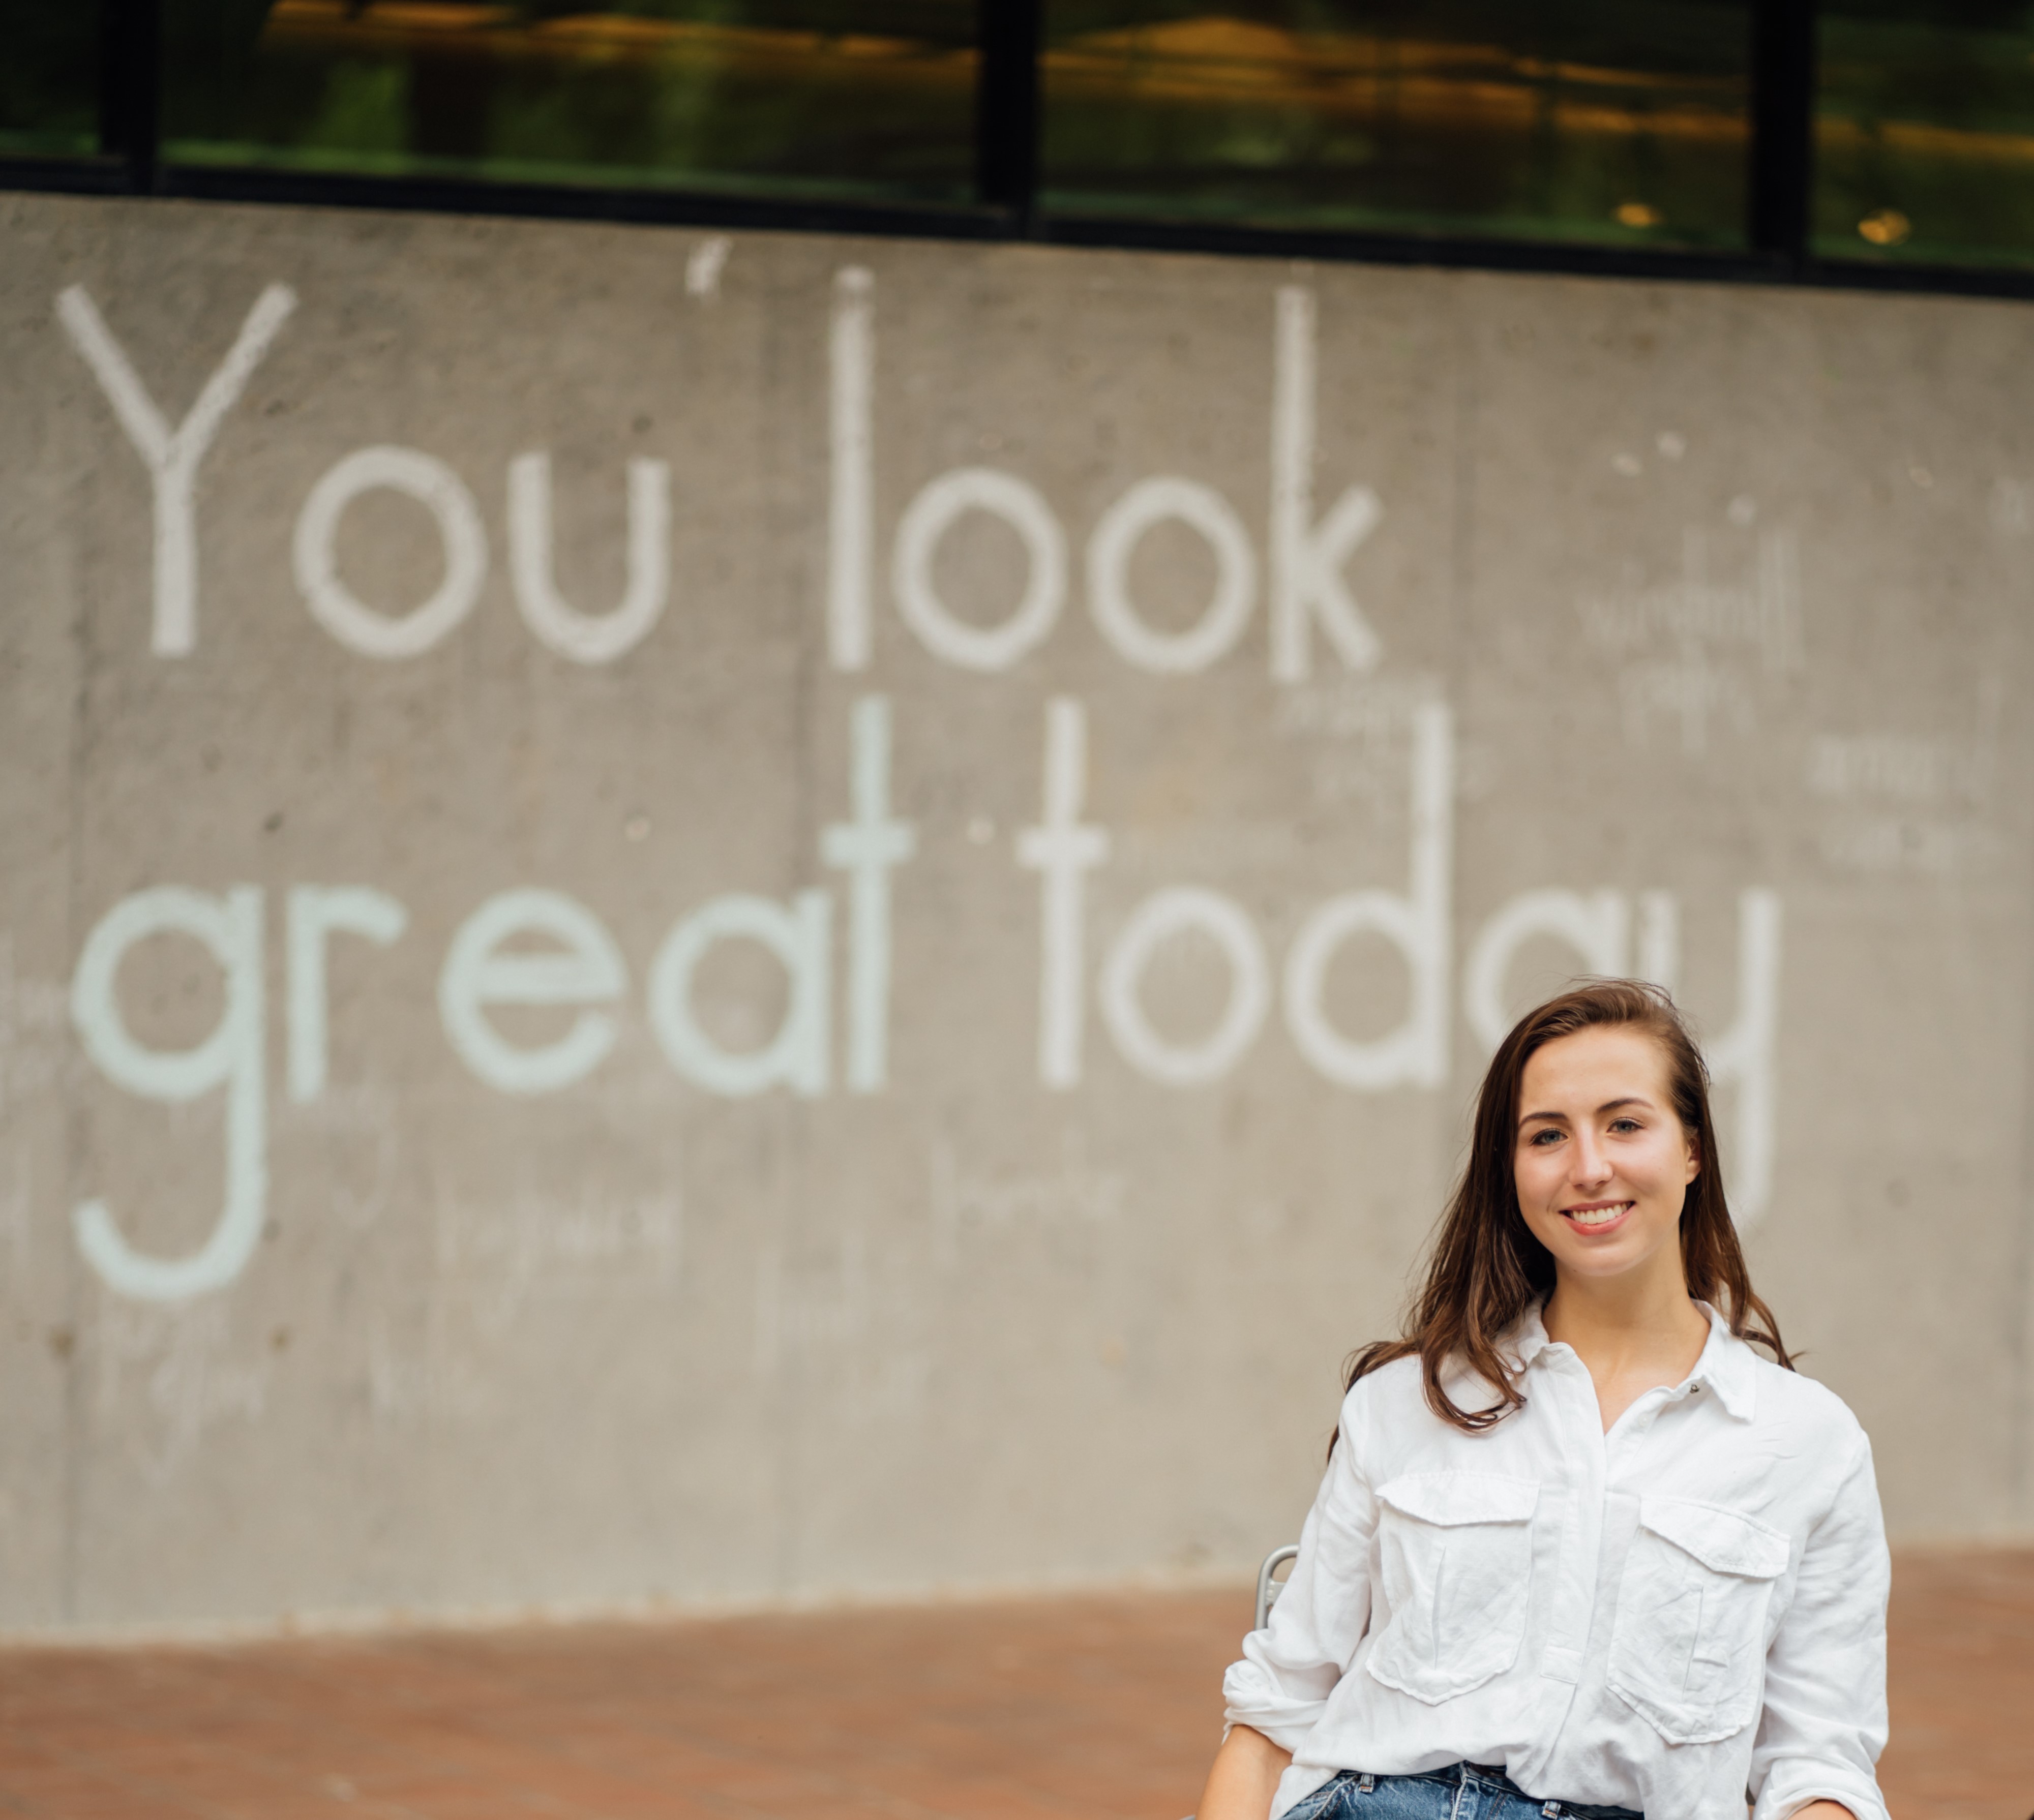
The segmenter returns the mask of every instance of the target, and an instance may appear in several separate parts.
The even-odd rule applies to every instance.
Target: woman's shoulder
[[[1372,1437],[1395,1431],[1424,1405],[1420,1361],[1417,1354],[1406,1354],[1370,1369],[1349,1384],[1341,1404],[1338,1421],[1341,1440],[1361,1451]]]
[[[1747,1346],[1755,1399],[1755,1420],[1761,1427],[1773,1427],[1852,1455],[1869,1446],[1866,1432],[1854,1412],[1834,1389],[1797,1369],[1784,1367]]]
[[[1371,1369],[1350,1384],[1342,1402],[1342,1417],[1346,1425],[1352,1417],[1370,1421],[1402,1404],[1424,1405],[1421,1361],[1417,1353],[1409,1352]]]
[[[1407,1352],[1369,1370],[1350,1384],[1342,1404],[1339,1429],[1368,1466],[1381,1468],[1408,1453],[1425,1455],[1437,1447],[1446,1452],[1474,1439],[1436,1414],[1428,1397],[1423,1360],[1417,1352]],[[1460,1407],[1475,1409],[1491,1401],[1495,1393],[1473,1372],[1451,1358],[1442,1365],[1439,1376],[1443,1393]]]

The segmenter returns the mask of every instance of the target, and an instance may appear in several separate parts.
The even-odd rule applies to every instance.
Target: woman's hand
[[[1240,1725],[1233,1726],[1216,1757],[1194,1820],[1267,1820],[1278,1783],[1290,1760],[1290,1754],[1252,1728]]]

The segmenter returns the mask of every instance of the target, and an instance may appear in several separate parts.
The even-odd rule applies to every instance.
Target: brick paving
[[[228,1647],[0,1650],[0,1814],[57,1820],[1179,1820],[1192,1807],[1218,1730],[1218,1677],[1247,1620],[1248,1596],[1225,1591],[927,1607],[671,1623],[302,1640]],[[2034,1810],[2034,1552],[1901,1556],[1896,1577],[1893,1654],[1894,1739],[1881,1770],[1896,1820],[2025,1820]]]

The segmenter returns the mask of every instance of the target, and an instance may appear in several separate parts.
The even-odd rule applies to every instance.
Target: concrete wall
[[[2029,1530],[2028,571],[2034,549],[2034,313],[2019,305],[1158,257],[20,197],[0,199],[0,1625],[15,1630],[270,1620],[289,1613],[741,1600],[1236,1570],[1296,1528],[1352,1344],[1386,1331],[1459,1154],[1467,1099],[1496,1028],[1575,970],[1635,968],[1673,980],[1709,1035],[1756,1277],[1796,1343],[1871,1427],[1896,1529],[1973,1537]]]

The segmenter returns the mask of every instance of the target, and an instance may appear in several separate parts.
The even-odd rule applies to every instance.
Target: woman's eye
[[[1559,1131],[1548,1127],[1536,1133],[1529,1140],[1530,1144],[1536,1147],[1544,1147],[1559,1139],[1560,1134]]]
[[[1641,1128],[1636,1119],[1624,1118],[1613,1121],[1610,1129],[1615,1132],[1627,1133],[1638,1131]]]

